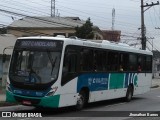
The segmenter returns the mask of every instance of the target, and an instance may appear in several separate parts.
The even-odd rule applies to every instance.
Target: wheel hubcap
[[[78,105],[83,106],[83,102],[84,102],[82,95],[80,95],[77,101]]]
[[[130,91],[128,98],[131,99],[132,95],[132,93]]]

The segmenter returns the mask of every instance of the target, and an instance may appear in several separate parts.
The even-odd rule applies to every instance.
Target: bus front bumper
[[[48,107],[53,108],[58,108],[59,106],[60,95],[51,96],[43,97],[31,97],[18,95],[14,94],[9,91],[6,91],[6,102],[11,102],[23,104],[23,105],[36,106]]]

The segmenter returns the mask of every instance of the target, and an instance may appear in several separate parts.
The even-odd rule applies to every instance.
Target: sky
[[[141,43],[139,42],[141,41],[136,39],[141,36],[141,30],[139,29],[141,26],[141,0],[55,0],[56,14],[62,17],[67,16],[76,16],[80,17],[80,19],[86,20],[90,17],[91,21],[95,25],[99,27],[101,29],[107,30],[111,30],[112,26],[112,10],[114,7],[115,11],[115,16],[114,29],[117,30],[121,30],[122,33],[121,40],[128,43],[134,41],[137,43]],[[0,9],[6,10],[31,16],[50,16],[51,12],[51,0],[0,0]],[[153,40],[154,45],[153,43],[154,48],[160,50],[160,29],[155,29],[155,27],[160,27],[160,5],[157,5],[152,7],[145,12],[145,17],[146,35],[149,39],[148,40],[147,45],[151,50],[152,48],[150,44]],[[3,13],[5,12],[0,12],[0,27],[1,25],[2,24],[7,25],[16,20],[21,18],[20,16],[16,16],[11,14]],[[152,2],[156,3],[158,1],[156,0],[144,0],[144,4],[148,3],[149,5]],[[153,38],[155,39],[150,39]]]

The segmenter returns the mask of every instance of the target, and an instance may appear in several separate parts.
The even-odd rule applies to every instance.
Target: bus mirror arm
[[[6,54],[3,54],[2,58],[2,62],[5,63],[6,59]]]

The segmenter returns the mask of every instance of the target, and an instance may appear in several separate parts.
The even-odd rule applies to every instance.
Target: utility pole
[[[51,0],[51,17],[55,17],[55,0]]]
[[[144,12],[150,8],[155,5],[159,5],[159,1],[156,2],[158,3],[153,3],[153,2],[150,4],[146,3],[146,4],[145,6],[143,0],[141,0],[141,33],[142,37],[141,35],[142,50],[146,50],[146,34],[145,36],[146,32],[145,34],[146,30],[144,23]],[[144,8],[144,7],[147,7],[145,11]]]
[[[145,50],[146,48],[146,40],[145,32],[144,28],[145,30],[144,23],[144,13],[143,0],[141,0],[141,33],[142,37],[141,38],[142,50]]]

